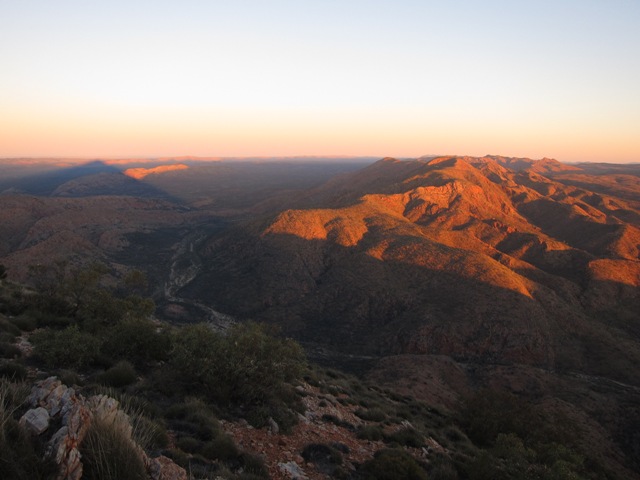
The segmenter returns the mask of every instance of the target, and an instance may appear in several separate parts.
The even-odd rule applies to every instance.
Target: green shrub
[[[118,388],[133,384],[137,379],[137,374],[132,364],[127,361],[120,361],[98,377],[98,381],[102,384]]]
[[[174,372],[174,382],[184,390],[202,392],[224,407],[234,407],[237,414],[245,415],[248,421],[256,427],[264,426],[271,417],[277,422],[283,432],[288,431],[298,420],[292,409],[300,409],[300,399],[289,383],[303,374],[305,366],[303,351],[298,344],[290,340],[277,339],[268,335],[264,326],[251,323],[234,327],[225,335],[212,331],[207,325],[197,325],[185,327],[176,332],[170,365]]]
[[[417,448],[421,448],[425,445],[424,440],[424,436],[412,428],[403,428],[399,430],[385,436],[384,440],[388,443],[396,443],[402,446]]]
[[[240,457],[240,451],[231,437],[226,434],[221,434],[216,438],[203,446],[200,453],[205,457],[212,460],[219,460],[225,462],[236,460]]]
[[[38,325],[37,320],[33,317],[27,314],[23,314],[13,318],[9,321],[22,331],[30,332],[36,329]]]
[[[202,445],[202,442],[192,437],[187,436],[179,437],[176,442],[176,446],[186,453],[194,453],[200,449]]]
[[[0,332],[0,343],[7,343],[11,344],[15,343],[17,337],[14,334],[6,332]]]
[[[84,382],[78,373],[72,370],[63,369],[58,372],[57,376],[60,381],[64,384],[68,386],[72,386],[76,385],[78,386],[82,386]]]
[[[184,468],[189,468],[189,458],[187,454],[180,450],[175,448],[171,449],[165,450],[164,449],[163,454],[172,460],[178,465]]]
[[[202,401],[191,399],[184,403],[174,404],[167,409],[165,416],[168,420],[170,427],[174,430],[188,434],[206,442],[210,441],[218,437],[221,433],[222,429],[217,419],[211,410]]]
[[[382,409],[378,408],[373,408],[369,409],[357,409],[354,413],[359,417],[367,421],[372,421],[379,422],[384,421],[387,417],[386,413]]]
[[[444,430],[444,434],[447,439],[455,443],[463,442],[468,440],[465,434],[456,426],[451,425]]]
[[[244,452],[240,457],[240,461],[242,465],[245,472],[257,477],[262,478],[269,478],[269,473],[264,461],[261,457]]]
[[[339,465],[343,463],[343,458],[341,453],[334,447],[324,444],[314,444],[316,443],[306,445],[301,453],[301,455],[306,462],[310,462],[317,464],[327,463],[328,464]]]
[[[378,451],[372,460],[365,462],[358,471],[363,479],[368,480],[394,480],[398,479],[411,480],[425,480],[428,478],[426,472],[416,461],[413,457],[403,450],[394,449]]]
[[[346,429],[350,431],[354,431],[356,430],[354,426],[354,425],[349,422],[342,420],[335,416],[330,414],[323,414],[322,416],[322,420],[326,422],[332,423],[336,425]]]
[[[457,470],[448,457],[444,458],[440,457],[437,457],[430,462],[431,467],[428,473],[429,480],[458,480],[459,476]]]
[[[383,430],[380,426],[376,425],[364,425],[358,427],[356,434],[358,439],[363,439],[373,441],[378,441],[384,439]]]
[[[540,421],[531,404],[509,393],[489,390],[481,390],[465,399],[462,405],[460,416],[461,423],[470,439],[475,443],[482,446],[492,445],[500,433],[513,433],[524,439],[539,428]]]
[[[149,320],[136,318],[122,320],[106,331],[104,344],[102,346],[102,352],[109,357],[116,359],[126,359],[140,366],[149,362],[167,360],[171,347],[170,336]]]
[[[14,336],[18,336],[22,333],[21,332],[20,328],[18,327],[12,322],[7,319],[3,318],[0,318],[0,332],[5,332],[10,334]]]
[[[58,331],[47,329],[37,332],[31,336],[35,349],[35,354],[43,360],[48,367],[64,367],[79,368],[86,367],[95,360],[100,346],[99,340],[94,336],[87,333],[81,332],[77,326],[71,326],[62,331]]]
[[[27,379],[28,372],[25,366],[19,363],[9,361],[0,363],[0,377],[6,378],[10,380],[17,381],[21,381]]]
[[[131,415],[130,416],[133,427],[133,439],[145,450],[165,448],[169,443],[169,435],[164,425],[159,421],[150,419],[140,413]]]
[[[10,343],[4,342],[0,342],[0,358],[12,359],[17,358],[21,358],[22,354],[21,350],[15,345]]]

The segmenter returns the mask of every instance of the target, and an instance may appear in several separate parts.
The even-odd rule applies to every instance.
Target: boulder
[[[50,419],[48,411],[42,407],[28,410],[20,419],[20,424],[26,427],[31,432],[37,435],[41,434],[48,429]]]

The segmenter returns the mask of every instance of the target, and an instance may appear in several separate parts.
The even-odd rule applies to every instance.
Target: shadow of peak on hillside
[[[123,196],[136,196],[148,198],[157,198],[177,203],[182,202],[163,190],[146,182],[128,176],[124,172],[129,165],[125,165],[123,169],[102,160],[92,160],[87,162],[75,165],[56,168],[43,172],[33,172],[38,167],[24,168],[24,175],[0,183],[0,191],[15,193],[21,193],[39,196],[51,196],[74,197],[122,195]]]

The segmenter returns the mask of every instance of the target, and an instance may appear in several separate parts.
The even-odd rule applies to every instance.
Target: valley
[[[500,157],[433,156],[407,160],[242,161],[165,159],[154,162],[96,162],[86,166],[28,175],[17,167],[0,182],[0,263],[6,266],[10,281],[29,283],[29,266],[63,260],[80,265],[98,261],[108,266],[114,279],[138,269],[149,279],[145,293],[155,301],[155,319],[178,326],[206,322],[221,332],[250,321],[265,323],[304,346],[311,362],[351,373],[377,386],[453,411],[462,399],[481,389],[491,388],[527,399],[551,413],[568,417],[585,432],[580,441],[621,478],[640,475],[639,437],[629,431],[640,421],[640,165],[565,164],[549,159],[536,160]]]

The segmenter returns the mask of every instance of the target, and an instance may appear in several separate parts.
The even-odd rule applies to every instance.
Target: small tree
[[[265,326],[254,323],[249,323],[235,326],[225,335],[215,332],[203,324],[184,327],[176,333],[170,362],[180,380],[186,388],[205,392],[221,404],[242,406],[248,410],[267,412],[263,416],[276,418],[280,406],[292,406],[297,399],[295,395],[288,395],[290,382],[302,376],[305,364],[304,352],[299,344],[289,339],[280,339],[268,334]]]

